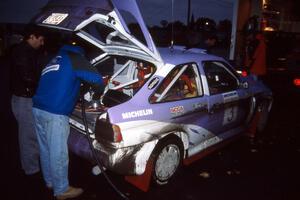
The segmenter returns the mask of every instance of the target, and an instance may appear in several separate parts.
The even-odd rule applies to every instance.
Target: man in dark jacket
[[[29,26],[26,30],[23,41],[12,49],[10,55],[11,76],[12,110],[18,123],[18,131],[21,165],[26,175],[32,175],[36,174],[40,171],[39,162],[39,149],[35,131],[32,113],[32,96],[34,95],[40,75],[41,69],[38,65],[38,50],[44,43],[44,38],[42,30],[36,27]]]
[[[77,46],[64,45],[59,51],[58,55],[43,69],[41,79],[36,94],[33,98],[33,112],[35,120],[37,134],[41,152],[41,162],[42,170],[45,182],[48,188],[52,188],[57,199],[61,200],[64,199],[77,197],[84,191],[80,188],[76,188],[69,185],[68,176],[68,152],[67,141],[70,129],[69,122],[69,117],[75,106],[82,80],[88,82],[98,85],[100,91],[103,87],[103,81],[101,76],[93,66],[85,59],[83,50]]]
[[[205,38],[203,42],[198,45],[199,48],[205,49],[208,54],[212,54],[214,52],[212,51],[215,46],[216,46],[218,39],[216,35],[214,34],[208,34]]]

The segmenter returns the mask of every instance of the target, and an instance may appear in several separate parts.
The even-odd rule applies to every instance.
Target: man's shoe
[[[67,190],[66,192],[65,190],[65,192],[61,194],[56,196],[56,199],[59,200],[63,200],[71,198],[74,198],[79,196],[83,193],[83,189],[79,188],[74,188],[76,187],[69,186]]]

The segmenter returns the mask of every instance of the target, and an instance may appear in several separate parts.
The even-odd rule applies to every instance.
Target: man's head
[[[34,26],[29,26],[31,27],[27,27],[25,31],[24,39],[31,47],[35,49],[39,49],[40,47],[44,45],[44,39],[45,39],[43,30],[41,28]]]
[[[216,45],[218,39],[216,35],[212,34],[210,35],[208,35],[205,41],[205,42],[208,47],[212,47]]]

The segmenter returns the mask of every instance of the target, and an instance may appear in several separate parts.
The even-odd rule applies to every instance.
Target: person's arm
[[[96,69],[96,68],[91,65],[82,55],[74,53],[68,53],[68,54],[70,58],[75,75],[82,80],[94,85],[92,87],[99,91],[97,92],[102,92],[104,86],[104,82],[101,75]]]

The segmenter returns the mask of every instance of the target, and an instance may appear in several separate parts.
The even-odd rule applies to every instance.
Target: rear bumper
[[[144,173],[147,162],[155,146],[155,142],[150,142],[133,146],[122,148],[117,148],[107,147],[98,143],[95,139],[91,139],[93,140],[93,146],[96,151],[97,157],[106,168],[116,173],[124,175],[140,175]],[[71,152],[92,162],[96,162],[94,158],[86,135],[73,128],[71,128],[69,137],[68,141],[68,145]]]

